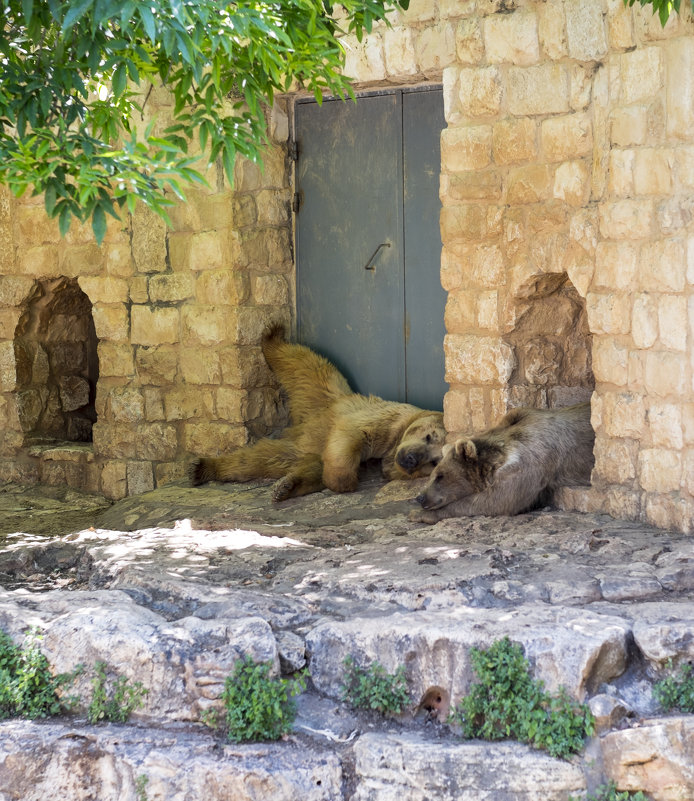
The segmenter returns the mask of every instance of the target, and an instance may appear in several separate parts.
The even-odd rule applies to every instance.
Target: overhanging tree
[[[47,214],[58,219],[61,234],[67,231],[73,218],[91,221],[97,241],[102,242],[106,229],[106,215],[119,216],[120,209],[132,210],[139,199],[163,216],[175,197],[183,200],[186,183],[204,183],[196,156],[189,155],[194,140],[203,152],[202,168],[220,158],[230,183],[236,154],[258,161],[267,138],[265,109],[277,93],[299,84],[320,100],[325,92],[343,97],[351,93],[349,82],[340,71],[345,59],[339,36],[349,32],[359,40],[394,7],[406,8],[410,0],[344,0],[334,10],[329,0],[261,0],[241,2],[210,0],[3,0],[3,16],[0,25],[0,179],[17,197],[28,190],[44,194]],[[145,130],[137,129],[153,83],[160,81],[173,93],[173,124],[155,136],[152,123]]]

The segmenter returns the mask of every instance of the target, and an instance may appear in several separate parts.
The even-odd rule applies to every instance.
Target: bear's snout
[[[408,472],[414,471],[420,464],[420,459],[418,455],[411,451],[403,452],[398,454],[396,460],[400,467],[401,467]]]

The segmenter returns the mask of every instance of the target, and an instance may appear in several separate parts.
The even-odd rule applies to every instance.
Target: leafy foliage
[[[93,724],[104,721],[125,723],[129,718],[131,713],[142,706],[144,695],[148,692],[143,686],[141,682],[130,683],[128,679],[122,676],[117,676],[110,688],[105,662],[96,662],[94,668],[95,676],[92,682],[92,697],[87,712],[88,721]]]
[[[305,689],[305,674],[301,673],[291,679],[274,678],[269,675],[272,667],[271,663],[256,663],[249,655],[238,661],[231,675],[227,677],[222,697],[226,713],[224,724],[229,739],[234,742],[251,741],[277,740],[290,731],[296,715],[296,706],[293,697]]]
[[[348,655],[343,662],[345,669],[345,677],[342,689],[342,698],[356,708],[377,711],[383,714],[401,714],[410,701],[407,689],[404,666],[400,666],[394,674],[389,674],[382,665],[377,662],[372,663],[368,668],[362,668],[356,665],[352,657]]]
[[[19,717],[34,719],[58,714],[64,710],[65,705],[59,696],[59,691],[73,681],[75,673],[53,675],[48,661],[39,648],[39,638],[35,631],[26,638],[22,646],[16,645],[5,631],[0,631],[0,719]]]
[[[618,791],[614,782],[611,782],[606,785],[599,787],[595,794],[591,794],[586,797],[584,801],[649,801],[648,797],[642,792]],[[571,795],[568,801],[578,801],[580,800]]]
[[[662,26],[664,27],[672,12],[679,13],[681,5],[681,0],[624,0],[624,4],[629,7],[633,6],[637,1],[642,7],[650,4],[653,8],[653,13],[658,15]],[[692,9],[694,10],[694,0],[691,0]]]
[[[690,713],[694,712],[694,669],[691,664],[682,664],[679,669],[677,674],[669,676],[655,684],[653,688],[654,695],[659,704],[667,711],[675,709],[683,712]],[[671,671],[673,662],[669,661],[667,666]]]
[[[345,56],[338,37],[352,32],[358,40],[393,7],[406,8],[409,0],[341,0],[341,13],[333,18],[331,0],[250,0],[235,4],[214,0],[5,0],[0,35],[0,179],[18,196],[24,192],[45,193],[45,210],[59,221],[61,233],[67,232],[72,219],[90,220],[98,242],[106,235],[106,215],[116,216],[124,206],[131,212],[139,198],[165,218],[173,196],[183,198],[182,183],[205,183],[189,150],[199,145],[208,165],[220,158],[230,182],[236,153],[257,161],[266,138],[265,104],[272,103],[275,94],[301,85],[321,100],[325,91],[343,97],[351,93],[348,80],[340,72]],[[161,83],[173,94],[170,125],[162,130],[138,125],[154,85]]]
[[[520,646],[505,638],[486,649],[471,649],[471,662],[479,680],[471,686],[469,695],[462,698],[451,714],[451,722],[458,725],[464,739],[478,738],[488,740],[515,739],[548,751],[553,757],[565,758],[581,750],[586,737],[594,732],[594,720],[588,706],[576,703],[563,689],[555,697],[546,692],[542,683],[532,678],[527,661]]]

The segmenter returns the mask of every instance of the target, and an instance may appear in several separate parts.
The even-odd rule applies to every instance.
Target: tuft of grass
[[[594,719],[587,705],[574,701],[563,688],[556,696],[545,691],[543,683],[530,676],[530,667],[519,645],[504,637],[486,649],[471,649],[471,662],[478,679],[471,687],[468,695],[462,698],[452,711],[449,722],[459,726],[464,739],[478,738],[488,740],[515,739],[547,752],[552,756],[565,759],[582,749],[586,738],[594,733]]]
[[[110,684],[106,671],[107,667],[104,662],[98,661],[94,665],[95,676],[92,682],[92,697],[87,712],[88,721],[93,724],[106,721],[123,723],[128,720],[132,712],[143,706],[143,700],[148,691],[143,686],[141,682],[130,683],[128,679],[122,676],[118,676]]]
[[[276,740],[289,732],[296,716],[296,705],[293,697],[305,690],[305,671],[290,679],[275,678],[270,676],[272,663],[257,663],[248,655],[237,662],[231,675],[227,677],[222,697],[225,713],[223,724],[229,740],[234,742]]]
[[[343,661],[345,669],[345,677],[342,687],[342,698],[356,708],[377,711],[384,715],[391,714],[401,714],[410,702],[405,675],[404,666],[400,666],[393,674],[389,674],[379,662],[374,662],[366,668],[360,668],[349,654]]]

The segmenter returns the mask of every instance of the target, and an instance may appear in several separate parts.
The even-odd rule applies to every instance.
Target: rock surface
[[[19,642],[30,626],[43,630],[41,646],[57,671],[86,665],[72,690],[81,698],[75,715],[48,722],[11,721],[0,724],[0,800],[60,798],[140,801],[145,780],[147,801],[196,798],[373,800],[478,799],[493,801],[565,801],[613,778],[619,789],[644,790],[656,801],[694,797],[694,716],[664,717],[653,698],[652,685],[674,665],[691,659],[694,618],[692,547],[686,536],[599,516],[544,510],[512,518],[447,520],[429,528],[406,521],[417,485],[395,482],[384,486],[371,476],[354,495],[324,492],[272,506],[268,484],[172,486],[105,507],[102,500],[71,493],[69,507],[82,526],[61,512],[68,501],[51,488],[5,489],[0,498],[6,507],[25,510],[0,548],[0,625]],[[421,703],[432,691],[442,696],[444,711],[464,694],[472,681],[469,651],[505,636],[522,645],[536,675],[553,691],[564,685],[576,699],[590,701],[599,729],[587,752],[565,763],[516,743],[462,742],[446,723],[421,711]],[[287,674],[308,665],[311,683],[299,700],[299,716],[285,743],[231,746],[200,723],[209,707],[220,708],[222,688],[238,657],[247,653]],[[376,659],[390,671],[405,665],[411,710],[399,719],[384,719],[356,712],[340,700],[344,658],[348,653],[362,666]],[[96,661],[105,662],[108,674],[141,682],[149,693],[127,726],[90,726],[83,720]]]

